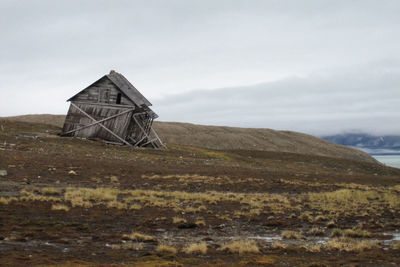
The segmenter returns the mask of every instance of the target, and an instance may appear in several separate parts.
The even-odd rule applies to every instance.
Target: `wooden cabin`
[[[66,117],[61,136],[78,137],[92,139],[102,139],[109,143],[123,144],[135,147],[150,146],[157,148],[164,146],[157,134],[152,127],[153,120],[159,116],[150,109],[151,104],[123,75],[112,70],[109,74],[105,75],[69,99],[70,105],[68,113]]]

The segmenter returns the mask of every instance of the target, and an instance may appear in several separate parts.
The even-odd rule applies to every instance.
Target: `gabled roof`
[[[78,93],[73,96],[69,99],[66,101],[70,101],[77,95],[81,92],[85,90],[95,84],[99,81],[105,78],[109,79],[115,86],[119,89],[134,103],[138,106],[140,107],[145,106],[152,106],[152,105],[134,86],[121,74],[114,71],[111,71],[109,74],[105,75],[101,78]]]
[[[110,74],[106,75],[105,76],[113,82],[127,97],[137,105],[140,107],[144,105],[147,106],[152,106],[152,105],[135,87],[121,74],[111,70]]]

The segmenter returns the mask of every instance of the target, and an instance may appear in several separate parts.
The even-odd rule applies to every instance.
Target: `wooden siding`
[[[90,86],[76,95],[70,100],[73,101],[91,103],[101,103],[116,104],[117,102],[118,94],[121,94],[121,100],[120,105],[129,105],[133,106],[135,104],[125,96],[116,86],[116,85],[107,78],[103,78],[94,84]],[[108,99],[104,100],[104,96],[108,93]]]
[[[95,119],[98,120],[104,119],[122,112],[132,107],[115,106],[107,105],[95,104],[78,102],[74,102],[78,107]],[[133,111],[103,122],[103,125],[125,140],[128,135],[128,128],[130,128],[131,119]],[[63,129],[64,133],[77,128],[93,123],[93,121],[76,108],[71,105],[68,112]],[[67,135],[72,136],[86,138],[97,138],[115,142],[121,142],[108,132],[98,125],[94,125]]]
[[[144,141],[145,133],[149,136],[151,126],[153,121],[148,114],[144,114],[141,112],[136,112],[135,110],[136,115],[132,115],[135,116],[136,120],[133,117],[128,130],[129,136],[128,136],[131,141],[137,142],[141,140]],[[141,113],[140,115],[137,113]],[[139,123],[140,125],[137,124]]]

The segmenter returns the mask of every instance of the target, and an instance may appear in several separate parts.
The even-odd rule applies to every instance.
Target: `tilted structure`
[[[111,143],[124,144],[136,147],[151,146],[155,148],[164,147],[162,142],[152,127],[153,120],[159,116],[150,109],[151,103],[122,75],[114,71],[110,71],[109,75],[105,75],[98,80],[69,99],[70,105],[68,113],[66,117],[61,136],[65,136],[78,137],[92,139],[101,139]]]

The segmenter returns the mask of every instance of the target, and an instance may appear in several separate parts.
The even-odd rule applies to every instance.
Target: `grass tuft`
[[[71,209],[67,206],[62,204],[54,204],[51,206],[51,210],[62,211],[68,211]]]
[[[360,252],[364,251],[378,248],[378,246],[375,241],[363,240],[357,240],[352,238],[344,237],[339,237],[341,238],[336,238],[327,243],[326,248],[329,250],[336,250],[350,252]]]
[[[148,242],[153,241],[157,241],[157,239],[155,237],[148,235],[136,232],[134,232],[130,234],[124,234],[123,237],[124,238],[137,241]]]
[[[177,253],[177,249],[171,246],[164,244],[159,244],[156,249],[157,252],[162,253],[175,254]]]
[[[206,254],[207,252],[207,246],[206,242],[201,242],[199,243],[195,243],[191,244],[187,247],[183,249],[184,252],[188,254]]]
[[[285,230],[281,233],[281,237],[284,239],[301,239],[305,237],[300,233],[295,231],[288,230]]]
[[[179,217],[173,217],[173,223],[175,224],[186,223],[187,221],[186,219]]]
[[[253,240],[236,240],[238,241],[233,241],[229,243],[222,246],[221,249],[221,250],[230,252],[231,253],[237,253],[241,254],[252,253],[259,253],[259,249],[255,241]]]

